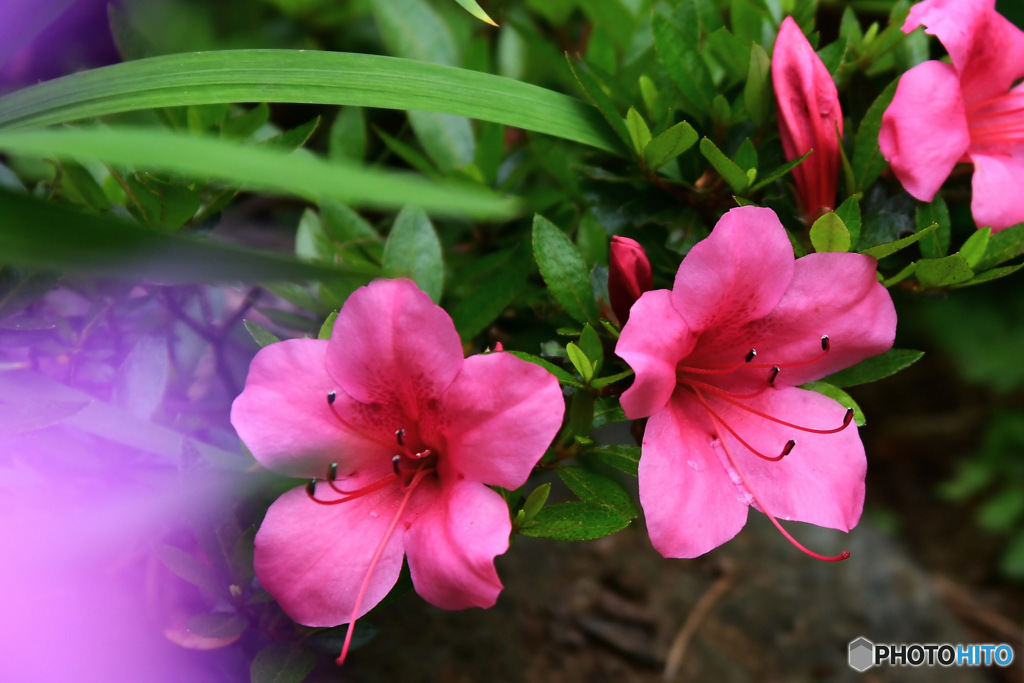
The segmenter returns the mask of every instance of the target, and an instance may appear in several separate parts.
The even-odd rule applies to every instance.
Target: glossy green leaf
[[[861,220],[861,214],[859,200],[859,195],[854,195],[847,198],[835,211],[836,215],[842,220],[849,234],[851,245],[848,250],[854,250],[860,237]]]
[[[546,503],[550,495],[551,483],[544,483],[534,489],[524,502],[522,509],[524,521],[530,521],[535,518]]]
[[[711,104],[715,94],[715,87],[706,63],[697,45],[688,43],[679,27],[660,13],[656,12],[652,14],[652,30],[657,51],[663,65],[682,96],[684,109],[693,116],[701,120],[706,120],[711,110]]]
[[[710,139],[705,137],[701,139],[699,147],[701,152],[727,183],[735,194],[742,194],[749,184],[749,178],[744,170],[740,168],[737,164],[726,156]]]
[[[905,238],[881,244],[863,250],[859,253],[867,254],[877,259],[883,258],[911,245],[916,242],[923,239],[936,230],[938,226],[934,224]]]
[[[595,401],[593,421],[592,427],[595,429],[610,424],[627,421],[627,418],[621,406],[617,397],[605,397]]]
[[[594,370],[595,374],[600,372],[602,368],[604,358],[603,347],[601,340],[592,326],[588,323],[584,325],[580,336],[579,347],[595,366]]]
[[[328,144],[329,158],[333,160],[346,159],[361,162],[365,157],[367,145],[367,133],[364,110],[360,107],[342,107],[331,126]]]
[[[811,227],[809,235],[812,244],[816,252],[849,252],[852,240],[850,233],[842,219],[834,212],[828,212],[817,219]]]
[[[281,341],[277,336],[254,322],[249,320],[243,320],[244,327],[259,347],[264,347],[277,342]]]
[[[969,267],[975,268],[981,260],[985,253],[992,234],[991,228],[986,227],[975,231],[965,242],[960,248],[959,253],[964,259]]]
[[[333,198],[346,203],[378,207],[394,207],[409,203],[434,212],[511,216],[515,204],[483,190],[462,185],[432,183],[415,177],[322,160],[309,154],[295,155],[271,148],[245,145],[215,138],[189,135],[153,128],[105,128],[0,132],[0,149],[19,154],[101,161],[199,177],[213,177],[252,188],[291,194],[317,201],[323,198]]]
[[[982,272],[976,275],[968,281],[951,286],[953,288],[959,288],[981,284],[1010,275],[1024,268],[1024,262],[1017,265],[993,268]]]
[[[878,137],[880,132],[882,115],[892,101],[898,81],[898,79],[891,82],[875,100],[864,115],[855,137],[853,157],[851,161],[857,190],[862,191],[868,188],[875,181],[885,168],[887,164],[879,149]]]
[[[251,683],[300,683],[312,672],[316,665],[316,655],[309,649],[300,643],[294,642],[276,642],[260,650],[253,659],[250,668],[250,677]]]
[[[751,186],[750,191],[755,192],[759,190],[785,175],[811,155],[814,151],[809,151],[803,155],[788,162],[774,169],[768,173],[762,176],[760,180]]]
[[[994,232],[989,240],[984,256],[978,264],[978,269],[983,270],[999,264],[1016,257],[1024,253],[1024,223]]]
[[[560,229],[538,213],[534,219],[532,237],[534,256],[542,276],[552,294],[570,316],[581,323],[597,319],[597,310],[590,278],[585,264],[576,247]]]
[[[917,230],[921,231],[934,223],[938,228],[919,243],[922,256],[926,258],[939,258],[947,255],[950,246],[951,236],[951,223],[947,207],[941,193],[938,193],[931,203],[918,203],[916,210],[916,220]]]
[[[906,349],[891,349],[883,354],[866,359],[851,367],[825,377],[824,381],[837,387],[843,388],[871,382],[887,377],[909,366],[924,356],[924,352]]]
[[[511,350],[505,352],[523,360],[537,365],[544,368],[558,379],[559,383],[563,385],[577,388],[581,388],[583,385],[565,370],[544,359],[534,355],[519,351]]]
[[[639,512],[628,493],[618,483],[604,475],[582,467],[562,467],[557,470],[559,478],[584,502],[610,507],[624,516],[631,519],[638,516]]]
[[[593,395],[583,390],[578,390],[573,394],[569,408],[569,428],[571,433],[579,437],[588,437],[593,425],[595,401]]]
[[[323,322],[318,333],[317,338],[321,340],[326,340],[330,339],[333,331],[334,325],[338,317],[339,311],[333,311]]]
[[[593,73],[591,68],[579,58],[575,59],[567,55],[569,67],[580,86],[605,120],[611,132],[621,141],[621,145],[617,145],[612,151],[632,148],[632,139],[628,128],[611,99],[605,91],[600,81]]]
[[[409,277],[437,304],[441,299],[444,272],[441,245],[434,227],[426,213],[417,208],[407,207],[398,214],[384,247],[382,264],[386,275],[390,277]]]
[[[610,151],[617,148],[596,110],[580,100],[539,87],[489,74],[406,59],[363,54],[292,50],[231,50],[170,55],[121,63],[41,83],[0,98],[0,128],[31,127],[109,115],[118,112],[188,104],[251,102],[286,102],[345,105],[442,112],[501,123],[572,140]]]
[[[654,171],[669,161],[691,148],[697,141],[699,136],[694,128],[687,121],[681,121],[656,136],[648,143],[643,152],[644,160],[649,170]]]
[[[629,525],[631,520],[610,507],[583,502],[568,502],[545,506],[531,523],[524,526],[520,531],[523,535],[557,540],[572,541],[590,540],[603,537],[619,531]]]
[[[835,385],[822,381],[816,381],[801,385],[801,388],[816,392],[833,399],[846,408],[854,410],[854,421],[857,426],[864,426],[866,423],[866,418],[860,406],[855,402],[851,396]]]
[[[451,315],[463,341],[468,341],[484,330],[489,325],[511,304],[515,296],[525,283],[532,267],[529,251],[525,246],[518,248],[513,248],[500,255],[485,272],[481,274],[478,285],[473,287],[469,295],[452,308]]]
[[[638,473],[638,466],[641,455],[641,450],[640,446],[618,445],[601,445],[587,451],[587,456],[592,456],[612,467],[635,477]]]
[[[475,17],[493,26],[497,27],[498,25],[479,5],[475,0],[456,0],[463,8]]]
[[[764,48],[759,43],[754,43],[751,47],[747,76],[743,94],[744,107],[754,124],[759,127],[764,125],[771,113],[772,97],[773,90],[769,76],[770,66],[770,59]]]
[[[915,273],[916,277],[921,284],[931,287],[942,287],[966,282],[973,278],[974,273],[964,257],[957,253],[937,259],[918,259]]]
[[[589,383],[593,377],[594,373],[594,364],[580,348],[575,343],[571,342],[566,345],[566,350],[570,361],[574,367],[583,379],[584,383]]]
[[[649,142],[651,141],[651,133],[647,124],[635,108],[631,107],[627,112],[626,123],[633,147],[637,155],[642,155]]]

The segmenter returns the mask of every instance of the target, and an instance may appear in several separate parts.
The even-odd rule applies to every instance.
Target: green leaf
[[[534,217],[532,236],[534,256],[542,276],[552,294],[570,316],[581,323],[585,323],[598,317],[591,283],[587,269],[576,247],[561,230],[545,218],[539,214]]]
[[[631,369],[627,369],[627,370],[608,376],[598,378],[592,381],[590,385],[594,390],[598,390],[606,386],[634,375],[634,371]]]
[[[897,252],[926,237],[936,230],[938,226],[934,224],[905,238],[881,244],[865,249],[860,252],[878,259],[883,258]]]
[[[320,328],[317,338],[321,340],[329,340],[332,334],[334,325],[338,317],[339,311],[333,311],[324,321]]]
[[[565,370],[540,357],[520,351],[508,350],[503,351],[523,360],[537,365],[542,367],[556,377],[560,384],[580,389],[583,385]]]
[[[649,170],[655,171],[669,161],[691,148],[697,141],[699,136],[693,127],[686,121],[681,121],[653,138],[643,150],[644,160]]]
[[[748,73],[743,95],[744,106],[751,119],[757,127],[763,126],[768,119],[772,111],[772,86],[769,78],[770,66],[770,59],[764,48],[758,42],[751,45]]]
[[[577,99],[532,85],[489,74],[405,59],[363,54],[295,50],[231,50],[169,55],[127,62],[63,77],[25,88],[0,98],[0,127],[36,127],[133,110],[201,103],[274,102],[345,105],[442,112],[490,121],[565,138],[613,152],[617,146],[595,109]]]
[[[269,108],[266,103],[262,103],[243,113],[228,119],[222,123],[221,128],[222,133],[225,137],[243,139],[250,137],[266,124],[269,120]]]
[[[749,47],[738,41],[732,33],[723,27],[707,35],[705,49],[717,63],[724,67],[729,82],[740,82],[748,73],[750,60],[748,51]]]
[[[110,202],[97,182],[90,172],[81,165],[70,161],[60,163],[60,182],[62,187],[69,195],[72,200],[83,204],[98,211],[107,211],[110,207]]]
[[[966,282],[973,278],[974,273],[964,257],[957,253],[937,259],[918,259],[915,274],[920,283],[929,287],[942,287]]]
[[[965,242],[960,248],[959,253],[964,259],[970,268],[975,268],[984,256],[992,233],[991,228],[986,227],[975,231]]]
[[[433,225],[427,215],[420,209],[408,207],[401,210],[396,219],[384,247],[383,258],[384,272],[390,277],[407,277],[413,280],[435,303],[439,302],[442,294],[444,270],[440,242]]]
[[[560,478],[582,501],[589,503],[608,507],[630,519],[637,518],[639,512],[628,493],[615,481],[594,471],[581,467],[567,467],[558,468],[557,473]]]
[[[643,155],[645,149],[652,138],[650,130],[640,114],[631,106],[627,113],[626,122],[633,148],[638,156]]]
[[[566,57],[570,68],[575,78],[589,99],[595,106],[607,123],[611,130],[622,143],[609,151],[616,151],[632,148],[632,139],[628,127],[604,89],[601,82],[594,74],[591,68],[580,58],[573,59],[567,53]]]
[[[618,398],[614,397],[605,397],[595,401],[593,420],[592,428],[596,429],[610,424],[627,421],[628,419],[621,407]]]
[[[984,283],[1007,276],[1016,272],[1024,267],[1024,263],[1016,265],[989,269],[978,274],[969,281],[957,284],[952,286],[954,288],[960,288]]]
[[[852,165],[855,178],[857,191],[864,191],[874,182],[885,168],[887,163],[880,151],[878,140],[881,124],[882,115],[892,101],[898,81],[898,79],[891,82],[875,100],[864,115],[855,138]]]
[[[463,341],[469,341],[494,321],[511,303],[526,281],[531,268],[529,249],[524,245],[508,250],[498,258],[493,263],[479,278],[479,284],[473,288],[468,296],[453,307],[450,314]]]
[[[604,359],[602,342],[593,328],[587,322],[584,326],[580,336],[579,346],[588,359],[594,364],[594,374],[600,373]]]
[[[239,635],[248,627],[248,621],[234,613],[211,613],[193,616],[186,621],[186,627],[189,632],[207,638],[228,638]]]
[[[291,642],[276,642],[259,651],[253,659],[250,669],[251,683],[301,683],[316,665],[316,655],[310,650],[299,643]]]
[[[939,192],[931,203],[918,203],[916,210],[916,225],[919,232],[931,225],[937,225],[937,229],[926,238],[920,242],[921,255],[926,258],[937,258],[947,255],[950,246],[951,234],[950,217],[943,196]]]
[[[583,379],[584,383],[589,383],[594,375],[594,364],[580,348],[574,342],[569,342],[566,346],[566,350],[570,361]]]
[[[215,241],[189,234],[166,233],[116,220],[77,212],[69,208],[0,189],[0,241],[3,245],[2,259],[7,263],[41,269],[138,279],[161,280],[171,283],[226,283],[236,281],[332,280],[369,271],[360,267],[306,263],[293,258]]]
[[[367,145],[367,134],[364,110],[360,107],[342,107],[331,126],[328,143],[329,157],[332,160],[347,159],[361,162],[365,157]]]
[[[851,367],[823,378],[826,383],[843,388],[872,382],[889,376],[911,365],[923,357],[924,352],[905,349],[891,349],[883,354],[866,359]]]
[[[570,403],[569,418],[569,426],[571,433],[581,437],[587,437],[592,429],[593,423],[595,402],[592,394],[583,390],[577,390],[573,395]],[[572,346],[571,342],[567,348]]]
[[[810,230],[810,239],[816,252],[845,252],[849,251],[852,239],[849,231],[840,217],[834,212],[829,212],[816,219]]]
[[[855,248],[860,236],[861,220],[861,215],[859,201],[859,195],[853,195],[848,198],[836,209],[835,213],[843,222],[849,233],[851,245],[848,250]]]
[[[249,320],[243,320],[243,324],[245,328],[259,347],[262,348],[271,344],[281,341],[278,337],[256,323]]]
[[[978,270],[984,270],[1016,257],[1024,253],[1024,222],[993,233],[990,239],[983,258],[978,265]]]
[[[305,123],[291,129],[282,132],[261,142],[260,144],[289,151],[293,151],[304,145],[315,132],[319,125],[320,121],[320,115]]]
[[[493,26],[497,27],[498,25],[478,4],[475,0],[456,0],[463,8],[475,17]]]
[[[801,385],[801,388],[813,391],[833,399],[846,408],[854,410],[854,420],[857,426],[864,426],[866,423],[866,418],[858,404],[848,394],[838,387],[823,381],[816,381]]]
[[[591,540],[609,535],[629,526],[630,520],[610,507],[583,502],[567,502],[546,506],[540,511],[535,519],[520,530],[523,535],[556,540],[573,541]]]
[[[208,566],[192,555],[174,546],[163,544],[156,544],[153,549],[156,556],[168,569],[180,578],[200,588],[212,597],[228,598],[229,594],[226,584]]]
[[[729,185],[735,194],[742,194],[749,184],[749,179],[745,171],[723,153],[710,139],[705,137],[701,139],[699,147],[701,152]]]
[[[656,48],[663,65],[682,96],[684,109],[699,120],[707,120],[715,93],[715,88],[708,68],[697,46],[688,42],[682,30],[674,23],[658,12],[653,12],[651,24]]]
[[[640,446],[618,445],[604,445],[588,450],[587,454],[592,456],[614,468],[636,477],[638,473],[638,466],[641,455],[641,450]]]
[[[762,179],[750,187],[750,192],[755,192],[765,187],[769,184],[782,177],[788,173],[799,164],[809,157],[813,151],[809,151],[803,155],[788,162],[778,167],[762,177]]]
[[[252,188],[291,194],[317,201],[323,198],[333,198],[343,202],[383,208],[411,204],[436,212],[510,216],[514,210],[513,203],[476,188],[452,184],[438,184],[400,174],[328,162],[308,154],[295,155],[267,147],[243,145],[225,140],[178,133],[159,129],[122,127],[105,129],[101,128],[0,132],[0,149],[19,154],[93,160],[157,170],[197,177],[215,177]]]
[[[532,491],[523,504],[522,511],[526,522],[533,520],[544,506],[549,498],[551,487],[551,483],[544,483]]]

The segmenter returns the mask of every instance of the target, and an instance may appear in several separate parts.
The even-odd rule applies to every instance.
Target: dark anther
[[[847,411],[844,417],[843,424],[844,427],[848,426],[854,418],[854,410],[851,408],[847,410]]]
[[[393,469],[396,476],[400,475],[400,471],[399,466],[401,459],[401,455],[395,455],[392,459]]]
[[[397,429],[395,434],[397,441],[400,446],[404,446],[404,441],[405,429]]]
[[[309,497],[315,497],[315,492],[317,480],[314,478],[309,481],[306,486],[306,491]]]
[[[757,353],[755,349],[751,349],[746,355],[745,358],[745,362],[750,363],[756,357]]]
[[[769,378],[769,385],[774,386],[775,380],[780,372],[780,366],[772,366]]]
[[[789,440],[785,445],[782,451],[781,455],[784,456],[789,455],[792,451],[796,444],[795,440]]]
[[[329,466],[328,471],[327,480],[331,482],[335,481],[337,476],[338,466],[337,462],[332,462]]]
[[[821,344],[823,351],[828,351],[830,347],[830,343],[828,335],[823,335],[821,338]]]
[[[328,392],[327,397],[327,401],[329,405],[333,405],[336,399],[336,392],[332,390],[332,391]]]

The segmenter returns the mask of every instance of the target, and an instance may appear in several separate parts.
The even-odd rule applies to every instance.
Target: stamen
[[[710,406],[699,392],[694,387],[689,387],[695,394],[698,400],[709,414],[715,424],[720,424],[749,451],[753,454],[767,461],[776,462],[780,460],[791,452],[796,443],[792,440],[785,445],[781,453],[777,456],[767,456],[755,449],[745,440],[715,411]],[[715,422],[716,417],[719,422]]]
[[[344,497],[333,500],[322,500],[315,498],[311,493],[310,497],[316,502],[325,505],[332,505],[347,502],[366,495],[386,487],[397,481],[399,477],[395,474],[389,474],[384,477],[367,485],[351,491],[342,489],[335,485],[333,481],[327,482],[331,489]],[[310,490],[310,486],[307,484],[307,494]]]
[[[392,463],[395,476],[400,476],[400,469],[399,467],[401,459],[401,455],[395,455],[392,459]]]
[[[821,338],[821,347],[824,352],[828,352],[830,349],[830,341],[828,335],[823,335]]]
[[[399,446],[404,446],[404,440],[405,430],[400,428],[396,430],[395,434],[397,442]]]
[[[795,440],[790,439],[784,447],[781,455],[784,456],[789,455],[792,451],[796,444]]]
[[[372,558],[356,599],[350,618],[342,650],[336,662],[339,666],[343,664],[350,646],[355,626],[363,599],[367,590],[370,579],[379,561],[384,549],[392,536],[411,497],[414,490],[426,475],[434,469],[425,467],[428,463],[424,461],[420,465],[408,487],[406,492],[388,528],[376,550]]]
[[[771,371],[768,382],[770,386],[774,386],[775,381],[780,372],[780,367],[777,365],[771,367]]]
[[[747,354],[745,358],[745,363],[749,363],[754,360],[757,355],[756,349],[751,348]]]
[[[758,497],[749,484],[742,470],[737,463],[724,439],[720,439],[724,452],[747,490],[763,512],[786,539],[797,548],[806,554],[819,560],[833,562],[845,560],[850,557],[850,553],[846,550],[836,556],[825,556],[811,551],[797,541],[784,529],[776,518]],[[722,426],[712,413],[711,418],[716,427]]]
[[[333,405],[336,399],[336,392],[332,390],[332,391],[328,392],[327,397],[327,401],[328,405]]]
[[[309,481],[306,486],[306,491],[309,497],[314,498],[317,481],[318,480],[314,478]]]
[[[712,386],[707,386],[709,390],[721,399],[753,414],[781,425],[809,433],[822,434],[832,434],[840,432],[848,426],[853,418],[853,409],[848,409],[843,419],[841,426],[830,429],[819,429],[807,427],[793,423],[780,419],[751,407],[733,399],[729,393]]]
[[[328,472],[327,481],[332,482],[336,480],[337,476],[338,466],[337,462],[333,462],[329,464]]]

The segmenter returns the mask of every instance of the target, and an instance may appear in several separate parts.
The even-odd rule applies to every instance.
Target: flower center
[[[1017,92],[1011,91],[1002,95],[970,105],[966,111],[970,136],[973,145],[998,145],[1015,144],[1024,142],[1024,91]]]
[[[324,481],[329,487],[328,495],[335,494],[339,497],[326,499],[318,497],[317,483],[322,480],[314,478],[306,485],[306,493],[313,502],[322,505],[336,505],[346,503],[395,485],[400,486],[404,493],[387,529],[373,555],[354,603],[341,653],[336,661],[338,665],[343,664],[350,646],[355,624],[372,575],[410,500],[414,491],[427,476],[437,473],[438,455],[428,447],[416,452],[406,443],[406,429],[399,428],[394,432],[397,451],[391,458],[392,472],[369,484],[353,489],[342,488],[337,485],[338,463],[332,462],[328,467]],[[327,403],[334,417],[348,430],[372,442],[391,448],[390,444],[355,427],[344,418],[335,407],[336,393],[332,391],[327,394]]]
[[[789,455],[797,445],[796,440],[791,438],[782,445],[777,455],[767,455],[756,449],[729,424],[712,404],[717,402],[743,410],[762,419],[797,431],[824,435],[837,433],[848,427],[853,420],[854,410],[848,409],[839,427],[819,428],[800,425],[779,418],[744,403],[773,388],[783,369],[808,365],[821,361],[830,351],[829,337],[825,334],[821,339],[821,353],[810,359],[786,363],[755,362],[758,356],[756,349],[751,349],[742,361],[726,366],[693,367],[680,364],[676,373],[678,385],[693,394],[698,404],[705,410],[712,424],[715,438],[721,443],[728,459],[753,499],[781,533],[796,547],[810,556],[827,561],[840,561],[850,556],[846,551],[830,558],[811,551],[795,540],[782,526],[757,495],[722,435],[723,430],[727,432],[752,454],[766,461],[777,462]],[[721,388],[714,383],[714,377],[729,375],[746,368],[767,370],[762,386],[751,392],[741,394]]]

